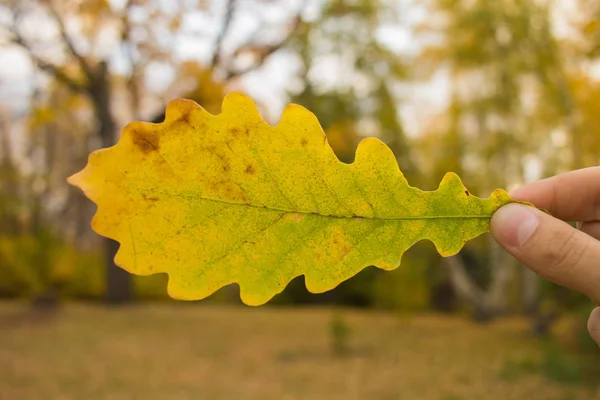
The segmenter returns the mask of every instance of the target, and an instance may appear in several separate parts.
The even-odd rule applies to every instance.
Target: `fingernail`
[[[523,187],[518,187],[508,192],[509,196],[512,198],[513,198],[518,195],[522,188]]]
[[[537,215],[533,212],[531,207],[519,204],[513,203],[503,207],[496,212],[492,218],[491,225],[492,233],[497,240],[502,244],[513,247],[521,247],[526,243],[535,231],[539,223]]]

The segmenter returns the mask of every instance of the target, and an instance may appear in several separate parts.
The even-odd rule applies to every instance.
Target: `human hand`
[[[510,204],[497,211],[491,222],[492,235],[506,250],[532,270],[548,280],[583,293],[600,306],[600,166],[570,172],[524,186],[511,193],[511,197],[517,200],[530,202],[540,208],[548,210],[553,216],[547,214],[534,208],[518,204]],[[600,345],[600,308],[596,308],[589,319],[588,328],[593,339]],[[577,229],[562,221],[578,221]]]

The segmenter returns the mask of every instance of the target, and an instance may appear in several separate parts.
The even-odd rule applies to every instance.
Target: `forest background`
[[[508,189],[566,171],[600,164],[600,3],[594,0],[137,0],[1,0],[0,5],[0,296],[6,315],[55,312],[67,319],[82,302],[97,313],[99,304],[182,308],[166,296],[166,276],[133,277],[113,264],[117,244],[94,233],[88,226],[96,208],[76,189],[66,184],[66,178],[83,167],[91,150],[114,145],[124,125],[133,120],[162,122],[166,102],[177,97],[191,98],[212,113],[218,113],[225,93],[241,90],[256,99],[267,122],[276,123],[285,104],[293,102],[304,106],[317,115],[337,156],[344,162],[352,162],[357,143],[364,137],[378,137],[390,146],[411,186],[433,191],[447,171],[457,172],[474,194],[485,198],[496,188]],[[420,243],[408,252],[397,270],[386,272],[370,267],[332,291],[319,295],[307,293],[301,276],[266,307],[289,311],[309,309],[332,310],[326,326],[334,354],[345,352],[352,344],[352,308],[371,315],[428,316],[472,321],[471,326],[521,320],[522,328],[542,343],[540,359],[507,370],[534,369],[561,380],[598,381],[599,352],[586,335],[584,318],[593,307],[589,299],[544,281],[511,258],[487,235],[470,242],[457,257],[441,258],[430,243]],[[200,305],[238,311],[239,293],[234,285],[222,289]],[[567,339],[553,332],[566,323]]]

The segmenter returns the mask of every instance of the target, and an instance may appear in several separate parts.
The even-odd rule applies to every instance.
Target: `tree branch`
[[[225,80],[229,80],[234,79],[253,71],[259,68],[263,65],[267,58],[282,48],[285,47],[294,35],[301,25],[302,20],[299,15],[294,17],[291,28],[282,40],[276,43],[268,45],[260,49],[258,60],[253,64],[245,68],[237,70],[229,70],[225,76]],[[237,53],[240,54],[244,52],[244,49],[240,49]]]
[[[225,74],[224,81],[238,78],[261,67],[269,56],[285,46],[301,26],[302,24],[301,15],[303,8],[301,7],[297,14],[293,17],[292,26],[283,39],[276,43],[267,45],[260,49],[260,55],[257,61],[249,67],[237,70],[227,70]],[[227,22],[221,31],[220,37],[217,41],[217,45],[215,49],[217,55],[216,61],[213,62],[219,63],[219,57],[221,44],[226,32],[229,28],[229,22]],[[163,121],[165,117],[164,110],[151,118],[150,121],[154,123],[159,123]],[[233,8],[232,5],[238,0],[230,0],[227,10],[232,12]],[[239,54],[245,51],[241,49],[236,52]],[[211,64],[211,68],[215,66],[215,64]],[[230,14],[228,18],[231,19],[232,15]]]
[[[4,166],[12,167],[12,149],[8,126],[8,122],[4,119],[2,114],[0,114],[0,144],[3,146],[0,146],[0,166],[6,165]]]
[[[27,44],[24,39],[16,30],[11,30],[14,36],[11,40],[11,42],[23,48],[28,54],[30,58],[37,68],[52,75],[60,82],[76,92],[84,94],[89,94],[89,90],[87,86],[79,83],[74,80],[65,73],[57,66],[44,60],[36,54],[33,51]]]
[[[21,13],[19,9],[14,9],[13,21],[11,25],[6,26],[6,30],[13,36],[9,38],[9,42],[22,48],[26,51],[34,65],[40,70],[48,73],[54,76],[56,80],[65,85],[75,92],[90,95],[89,86],[78,82],[65,73],[60,67],[45,60],[33,51],[33,50],[19,30],[17,21],[20,17]],[[61,30],[61,36],[66,34],[60,20],[58,20],[59,26]],[[56,12],[53,8],[52,12]],[[89,75],[88,78],[88,83],[89,85]]]
[[[476,307],[482,304],[484,295],[482,291],[470,278],[466,270],[463,260],[458,255],[453,257],[443,258],[442,262],[446,265],[449,270],[451,281],[455,290],[460,297],[468,302],[471,306]]]
[[[76,50],[72,41],[68,35],[63,21],[57,11],[54,7],[51,0],[46,2],[45,2],[53,18],[57,24],[59,28],[59,32],[62,39],[64,43],[67,48],[70,55],[74,57],[85,74],[88,81],[92,81],[94,77],[94,73],[92,69],[84,57],[80,54]]]
[[[130,39],[131,25],[129,17],[129,13],[134,3],[134,0],[128,0],[125,5],[121,19],[123,27],[123,30],[121,36],[124,46],[127,58],[131,68],[131,73],[127,81],[127,85],[131,98],[131,103],[132,113],[135,119],[139,119],[140,107],[140,94],[138,84],[136,79],[138,72],[138,63],[134,60],[133,48],[134,46]]]
[[[227,0],[226,10],[222,26],[216,38],[215,45],[209,66],[214,69],[220,61],[221,57],[222,48],[223,42],[229,30],[231,22],[233,18],[235,7],[236,9],[237,0]]]

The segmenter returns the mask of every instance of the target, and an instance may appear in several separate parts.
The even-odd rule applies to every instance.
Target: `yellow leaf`
[[[594,35],[595,34],[599,31],[600,31],[600,20],[596,19],[593,19],[587,23],[584,27],[583,31],[585,35],[590,36]]]
[[[174,100],[167,105],[166,118],[162,124],[132,123],[125,128],[118,145],[92,153],[86,168],[69,179],[99,206],[91,226],[100,234],[121,242],[115,263],[132,273],[142,275],[163,272],[169,274],[168,293],[174,298],[191,300],[205,298],[223,286],[235,282],[239,283],[243,302],[252,305],[261,305],[280,292],[294,277],[304,274],[308,290],[315,293],[327,291],[371,264],[388,271],[397,267],[404,252],[423,238],[432,241],[441,255],[455,255],[467,241],[488,231],[491,216],[500,207],[512,201],[504,190],[497,190],[487,200],[470,195],[456,174],[447,173],[436,192],[425,192],[408,185],[390,149],[378,139],[365,139],[358,146],[354,164],[344,164],[336,158],[315,116],[298,105],[287,106],[278,125],[270,126],[262,119],[253,102],[243,94],[233,93],[224,98],[222,113],[215,117],[190,100]]]

